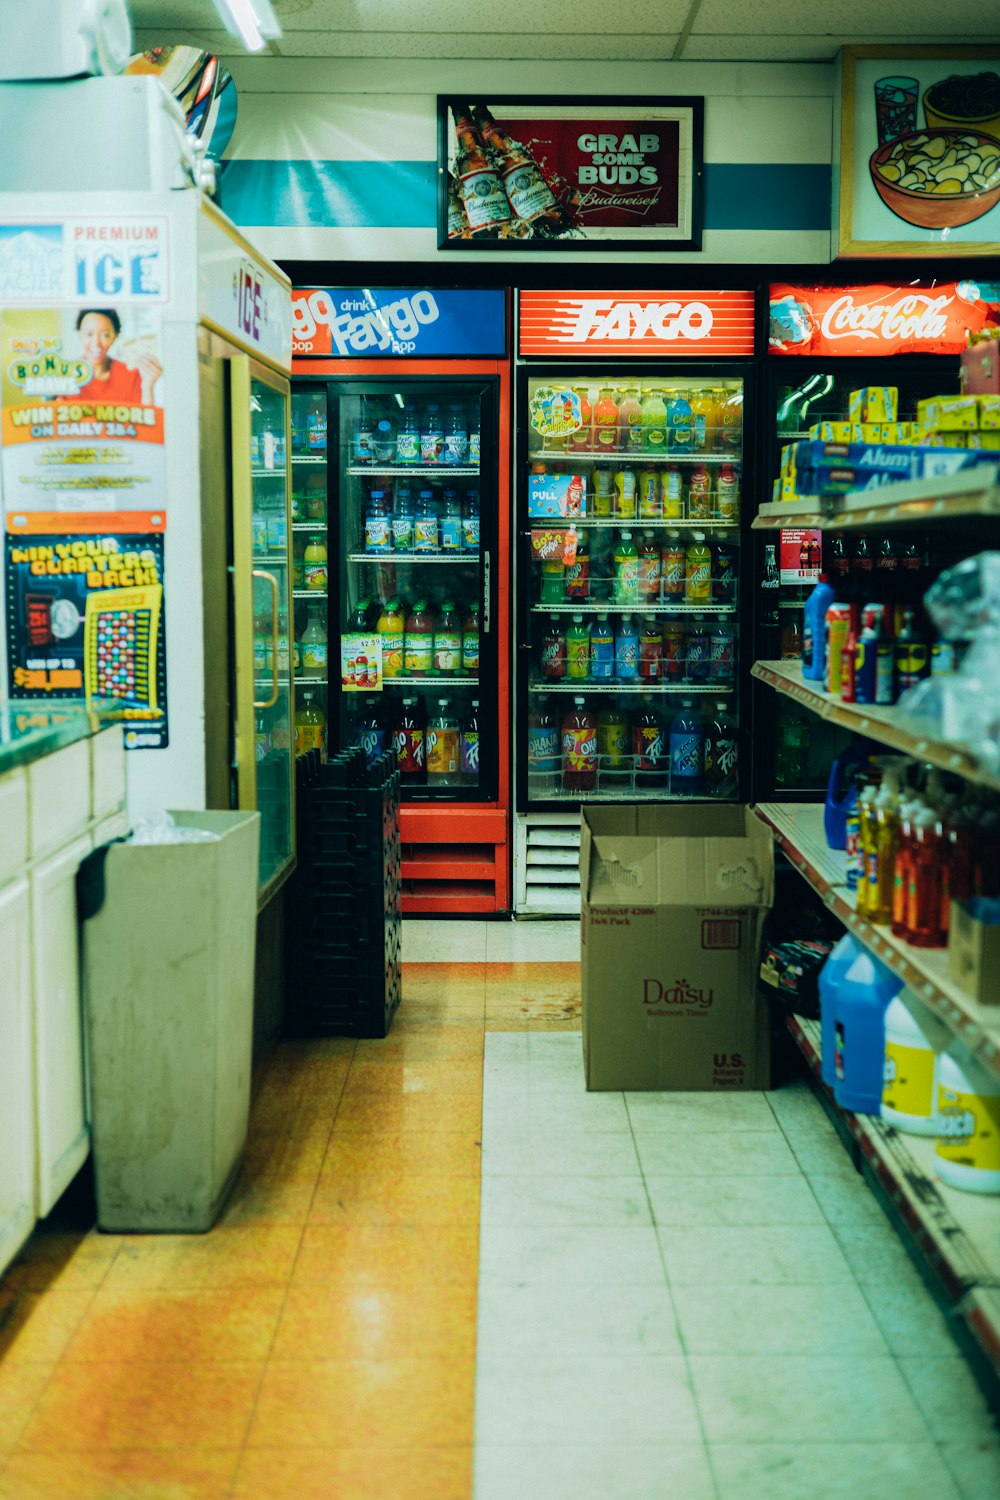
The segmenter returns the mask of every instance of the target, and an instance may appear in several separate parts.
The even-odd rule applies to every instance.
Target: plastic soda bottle
[[[309,407],[306,414],[306,442],[309,453],[317,454],[327,452],[327,416],[325,399],[321,394],[311,398]]]
[[[619,445],[623,451],[633,454],[640,454],[643,450],[642,411],[637,388],[629,387],[626,392],[619,406],[619,428],[620,432]]]
[[[721,542],[715,545],[715,569],[713,581],[713,598],[717,604],[731,604],[735,602],[736,590],[736,549],[725,543]]]
[[[425,781],[425,729],[418,698],[408,697],[403,699],[400,712],[392,732],[392,737],[397,756],[401,785],[423,785]]]
[[[423,419],[420,426],[420,463],[428,465],[439,464],[443,461],[444,445],[444,430],[439,405],[435,402],[428,402],[425,407]]]
[[[742,418],[743,398],[741,390],[723,391],[723,399],[719,413],[721,447],[723,451],[739,454],[742,444]]]
[[[704,532],[694,531],[693,539],[686,552],[685,571],[685,598],[688,603],[706,603],[712,600],[712,551],[706,540]]]
[[[709,391],[702,389],[693,392],[690,401],[692,417],[692,432],[691,445],[692,451],[699,452],[710,451],[714,435],[712,431],[715,413],[715,403]]]
[[[404,659],[405,616],[399,599],[395,597],[386,601],[377,623],[377,628],[381,638],[382,652],[382,672],[383,678],[403,676]]]
[[[689,519],[696,520],[710,519],[712,512],[712,482],[710,470],[704,463],[698,463],[692,467],[689,481],[687,507]]]
[[[460,785],[460,742],[459,725],[450,708],[450,701],[446,698],[438,699],[438,712],[428,723],[426,748],[427,786],[447,787]]]
[[[479,780],[480,742],[479,717],[479,700],[474,699],[471,703],[471,711],[462,726],[460,740],[460,774],[462,786],[478,786]]]
[[[681,520],[684,516],[684,484],[682,471],[679,465],[669,464],[663,468],[661,487],[662,512],[664,520]]]
[[[462,625],[461,666],[463,674],[475,677],[479,675],[480,661],[480,625],[479,602],[472,603]]]
[[[365,752],[366,764],[370,768],[384,751],[386,738],[385,729],[375,698],[365,698],[356,741]]]
[[[383,415],[376,421],[373,439],[373,450],[376,463],[383,464],[392,463],[396,456],[396,441],[392,423],[388,417]]]
[[[433,660],[434,674],[440,676],[455,676],[461,668],[462,654],[462,633],[459,617],[455,603],[449,599],[442,602],[433,638]]]
[[[362,400],[360,414],[353,425],[352,460],[355,465],[370,464],[374,457],[374,421],[365,404]]]
[[[392,533],[388,500],[385,491],[381,489],[371,489],[365,522],[365,552],[389,552],[392,548]]]
[[[414,677],[428,676],[432,671],[434,656],[434,623],[426,599],[417,599],[406,621],[404,641],[404,663],[406,675]]]
[[[586,680],[590,675],[591,659],[591,641],[589,625],[584,622],[582,614],[573,614],[571,627],[566,631],[566,658],[567,676],[572,679]]]
[[[303,677],[325,678],[328,674],[328,642],[327,633],[321,617],[321,607],[317,605],[309,605],[307,623],[301,635],[299,644],[300,658],[300,670]]]
[[[656,469],[646,468],[641,471],[639,477],[638,506],[638,515],[645,519],[662,519],[663,503],[659,478]]]
[[[420,462],[420,425],[416,410],[412,407],[406,407],[403,412],[397,427],[396,442],[396,462],[401,465],[414,465]]]
[[[584,697],[574,697],[573,707],[564,718],[562,726],[563,789],[567,791],[590,791],[596,789],[597,773],[597,752],[596,727],[593,715],[587,710]]]
[[[478,553],[480,545],[480,508],[479,491],[475,489],[467,490],[462,512],[462,529],[463,547],[466,552]]]
[[[641,408],[641,418],[643,434],[643,451],[654,453],[662,453],[666,451],[667,430],[667,410],[661,389],[652,388],[645,394]]]
[[[428,488],[419,490],[414,517],[414,551],[420,553],[435,552],[439,550],[439,527],[438,514],[433,491]]]
[[[539,599],[541,604],[561,604],[566,596],[566,566],[561,557],[547,557],[542,564],[542,581]]]
[[[662,565],[660,548],[652,530],[647,529],[643,531],[638,548],[639,594],[642,599],[648,602],[659,602],[661,591]]]
[[[718,473],[716,498],[718,517],[720,521],[733,522],[738,519],[740,490],[738,472],[732,464],[724,463]]]
[[[591,631],[591,676],[596,681],[612,681],[615,674],[615,641],[613,632],[609,623],[607,613],[598,613],[596,622]]]
[[[685,648],[686,634],[684,620],[669,620],[664,624],[662,632],[664,677],[667,681],[680,682],[684,679],[686,653]]]
[[[621,617],[615,639],[615,659],[616,675],[619,680],[625,681],[639,679],[639,636],[631,615],[627,614]]]
[[[320,753],[321,759],[325,759],[326,733],[326,716],[315,700],[315,693],[307,688],[303,694],[302,702],[296,706],[295,719],[295,754],[300,755],[316,748]]]
[[[462,406],[456,402],[449,405],[445,424],[443,458],[446,465],[463,466],[467,464],[469,443],[466,419]]]
[[[564,581],[566,599],[585,601],[590,597],[590,560],[587,533],[582,531],[577,534],[575,558],[566,568]]]
[[[691,452],[693,439],[693,419],[691,406],[684,395],[674,391],[667,402],[667,420],[668,446],[671,450],[679,452]]]
[[[663,726],[658,716],[647,707],[634,719],[632,729],[632,748],[636,790],[653,789],[665,785],[668,760]]]
[[[639,641],[639,678],[649,681],[659,681],[662,675],[663,663],[663,643],[661,634],[654,620],[647,618],[643,623]]]
[[[703,751],[703,790],[709,795],[722,798],[735,796],[738,788],[737,765],[738,752],[735,726],[727,715],[725,702],[716,702],[714,719],[705,728]]]
[[[614,487],[614,499],[613,508],[615,516],[624,519],[634,518],[636,514],[636,474],[634,469],[624,468],[615,472],[613,477]]]
[[[392,521],[392,536],[393,550],[407,552],[412,551],[414,544],[414,513],[411,489],[409,484],[399,483],[394,494]]]
[[[566,670],[566,638],[557,616],[551,615],[542,643],[541,654],[541,672],[544,677],[555,680],[562,679]]]
[[[548,706],[547,700],[542,699],[529,714],[528,743],[527,751],[529,792],[541,795],[557,790],[561,759],[560,729]]]
[[[612,512],[612,500],[614,488],[611,471],[607,467],[602,466],[594,468],[594,506],[593,513],[595,517],[610,517]]]
[[[708,680],[710,643],[703,616],[696,615],[686,636],[686,646],[685,663],[687,680],[693,683],[703,683]]]
[[[731,627],[718,620],[713,626],[709,639],[708,660],[709,664],[708,679],[721,684],[731,683],[734,676],[735,636]]]
[[[327,554],[325,539],[322,534],[312,534],[309,538],[303,557],[305,587],[311,590],[326,591],[328,583]]]
[[[629,530],[622,531],[614,552],[614,597],[618,603],[635,603],[638,598],[638,581],[639,577],[638,554]]]
[[[662,554],[662,595],[665,602],[681,602],[685,593],[686,553],[678,531],[668,531],[666,544]]]
[[[598,715],[596,724],[597,736],[598,768],[602,784],[607,787],[621,781],[629,768],[630,744],[630,734],[627,716],[619,706],[607,705]]]
[[[440,524],[440,543],[442,551],[455,553],[463,549],[463,531],[462,510],[458,492],[452,488],[448,488],[443,491]]]
[[[683,698],[681,709],[671,725],[669,740],[671,769],[671,791],[676,794],[694,795],[700,790],[703,770],[703,738],[701,721],[694,715],[692,700]]]
[[[619,419],[619,410],[610,386],[600,388],[599,398],[593,409],[594,435],[594,444],[596,451],[608,454],[614,453],[618,447]]]

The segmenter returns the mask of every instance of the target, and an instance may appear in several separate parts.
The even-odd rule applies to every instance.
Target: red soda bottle
[[[639,677],[651,681],[659,681],[663,673],[663,640],[655,620],[647,617],[642,627],[639,644]]]
[[[591,791],[596,788],[598,759],[597,750],[596,723],[593,716],[586,708],[585,700],[582,696],[573,698],[573,707],[564,717],[562,727],[563,788],[567,791]]]
[[[414,697],[404,698],[392,730],[392,742],[395,747],[402,785],[424,785],[426,781],[425,752],[425,730],[419,700]]]
[[[542,675],[549,679],[560,679],[564,677],[566,665],[566,638],[557,616],[549,616],[549,624],[542,642],[541,665]]]
[[[668,760],[666,738],[662,722],[652,710],[647,708],[633,721],[632,734],[633,758],[636,791],[665,786]]]

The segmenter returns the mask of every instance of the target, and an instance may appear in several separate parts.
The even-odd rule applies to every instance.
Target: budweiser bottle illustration
[[[484,141],[501,173],[503,187],[514,216],[527,224],[545,217],[556,232],[565,227],[564,215],[538,164],[522,144],[511,137],[495,119],[486,106],[474,106],[474,114]]]
[[[454,172],[460,183],[460,190],[471,232],[496,231],[509,224],[511,219],[511,210],[499,176],[488,156],[475,121],[469,111],[456,111],[456,131],[459,145]]]
[[[453,173],[448,173],[448,238],[469,239],[473,237],[459,182]]]

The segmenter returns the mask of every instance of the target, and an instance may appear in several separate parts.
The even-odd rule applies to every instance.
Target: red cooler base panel
[[[499,913],[510,910],[508,819],[504,810],[475,807],[421,807],[405,804],[400,810],[401,845],[402,909],[404,915]]]

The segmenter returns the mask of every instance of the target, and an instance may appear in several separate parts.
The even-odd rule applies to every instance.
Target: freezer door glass
[[[599,380],[583,372],[578,378],[536,376],[528,381],[526,422],[527,472],[522,477],[521,621],[527,661],[527,723],[518,751],[526,760],[528,802],[733,797],[738,790],[736,700],[738,583],[743,444],[743,382],[733,378],[624,376]]]

